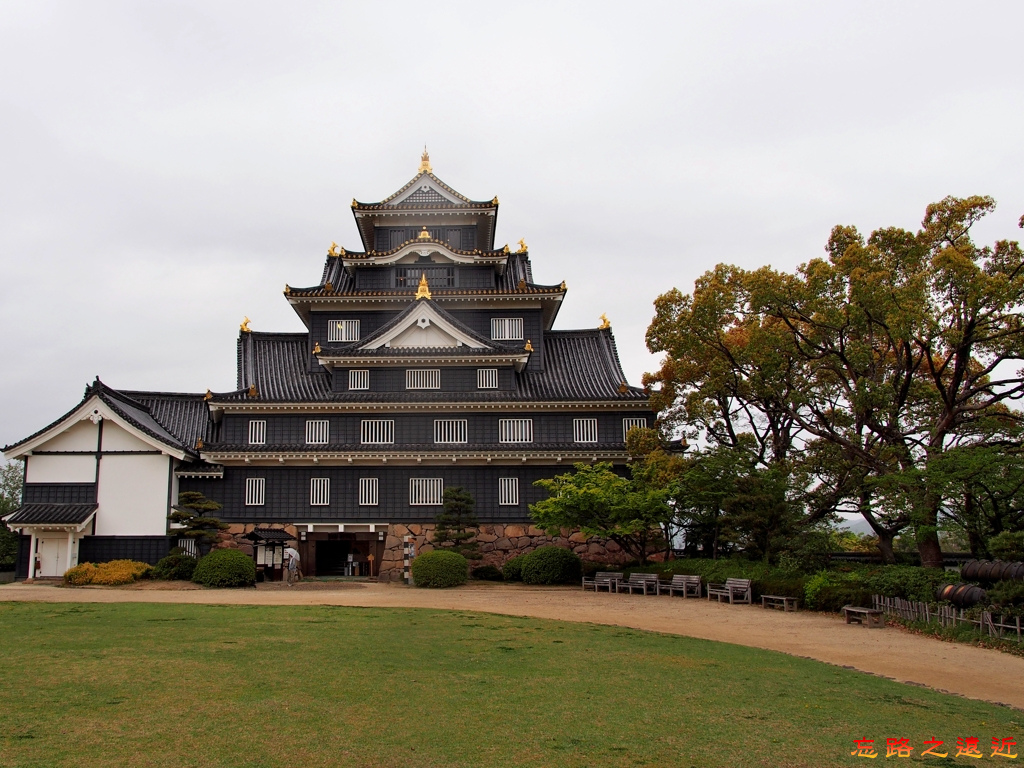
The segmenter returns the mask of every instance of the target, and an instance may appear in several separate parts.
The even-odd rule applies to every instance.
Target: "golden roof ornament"
[[[424,298],[431,299],[431,294],[429,288],[428,281],[425,272],[422,272],[415,297],[417,301]]]
[[[323,351],[319,343],[319,341],[316,341],[313,349],[312,352],[314,355],[319,354]]]
[[[421,160],[419,168],[419,173],[432,173],[432,168],[426,146],[425,144],[424,150],[421,156]]]
[[[195,447],[196,450],[202,450],[204,447],[204,443],[202,439],[201,438],[197,440]]]
[[[520,247],[516,253],[526,253],[528,250],[528,248],[524,238],[521,238],[518,242]]]
[[[355,208],[359,206],[359,205],[358,201],[354,198],[353,198],[351,203],[351,207]]]
[[[331,281],[327,281],[324,286],[324,290],[329,293],[331,293],[335,290]]]
[[[286,295],[291,293],[291,289],[288,283],[285,284],[284,292]]]
[[[503,253],[507,255],[510,251],[510,249],[508,245],[506,244],[503,249]]]
[[[492,199],[491,203],[496,206],[497,205],[499,204],[499,200],[497,196],[496,196]]]
[[[213,398],[213,394],[210,389],[207,389],[207,390],[204,396],[204,401],[208,401],[212,399]]]
[[[524,350],[528,352],[533,352],[534,350],[533,346],[532,345],[531,340],[528,339],[524,347]]]
[[[247,396],[251,398],[255,398],[259,395],[254,384],[251,384],[248,389]]]
[[[249,326],[250,320],[246,315],[240,325],[240,331],[243,333],[250,333],[251,331]]]
[[[336,242],[332,241],[331,245],[328,251],[328,255],[332,257],[336,257],[344,255],[345,251]]]
[[[526,286],[526,282],[524,278],[521,278],[518,283],[516,289],[517,291],[521,291],[525,290]]]
[[[606,314],[602,313],[599,318],[603,321],[602,322],[598,329],[606,329],[610,328],[610,322],[607,317]]]
[[[420,232],[417,237],[418,240],[430,240],[431,238],[430,234],[426,226],[423,226]]]
[[[567,290],[567,285],[564,279],[561,283],[560,288],[563,292]]]
[[[622,382],[619,387],[617,391],[621,394],[626,394],[629,390],[629,389],[628,385],[624,382]]]

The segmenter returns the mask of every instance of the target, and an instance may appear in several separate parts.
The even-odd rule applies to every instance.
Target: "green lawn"
[[[0,766],[285,766],[591,766],[825,766],[874,763],[850,756],[854,738],[873,738],[882,748],[878,762],[917,763],[883,756],[886,737],[906,737],[919,749],[926,738],[980,737],[985,760],[959,760],[956,764],[989,764],[991,737],[1012,737],[1024,745],[1024,714],[767,651],[625,629],[457,612],[319,607],[256,607],[138,604],[87,605],[0,603],[0,650],[6,666],[0,682]],[[928,765],[955,764],[926,758]]]

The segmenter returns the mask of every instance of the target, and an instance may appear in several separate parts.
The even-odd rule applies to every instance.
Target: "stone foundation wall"
[[[587,537],[579,532],[563,531],[557,536],[551,536],[531,525],[482,525],[476,538],[483,556],[482,560],[474,561],[470,566],[491,565],[501,568],[505,562],[513,557],[530,552],[541,546],[552,545],[570,548],[585,561],[620,565],[629,559],[615,542],[597,537]],[[403,537],[407,535],[414,537],[416,555],[433,550],[434,524],[391,524],[389,528],[379,575],[379,581],[401,581],[403,577]]]
[[[213,545],[212,549],[223,548],[229,548],[238,549],[250,557],[255,553],[252,541],[245,539],[244,535],[254,530],[258,524],[231,524],[227,530],[219,532],[217,540]],[[268,523],[270,524],[259,524],[258,527],[265,529],[280,529],[286,531],[298,540],[298,535],[295,527],[290,525]]]

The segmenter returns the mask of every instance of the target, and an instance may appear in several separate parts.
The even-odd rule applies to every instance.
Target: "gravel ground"
[[[480,583],[450,590],[427,590],[370,582],[314,581],[291,586],[271,583],[247,590],[217,590],[200,588],[186,582],[146,582],[126,588],[67,588],[46,584],[0,585],[0,599],[54,602],[130,602],[281,605],[339,605],[365,607],[405,607],[473,611],[629,627],[768,649],[834,664],[941,691],[1024,709],[1024,658],[995,651],[918,636],[893,627],[877,630],[843,623],[842,617],[811,612],[787,613],[763,610],[759,607],[719,605],[706,600],[583,592],[578,589]]]

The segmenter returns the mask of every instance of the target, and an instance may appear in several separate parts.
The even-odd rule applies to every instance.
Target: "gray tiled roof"
[[[77,525],[85,522],[98,507],[96,503],[83,504],[58,503],[54,504],[25,504],[7,518],[7,523],[14,526],[23,525]]]
[[[417,310],[421,301],[425,302],[444,320],[481,345],[484,349],[478,349],[458,347],[452,348],[453,353],[480,354],[487,351],[513,354],[522,352],[522,348],[514,348],[494,342],[462,323],[432,300],[424,298],[410,303],[407,307],[390,320],[368,336],[351,345],[352,349],[341,348],[341,353],[359,352],[358,347],[365,347],[404,323],[408,315]],[[394,350],[387,348],[387,352],[394,351],[404,355],[403,350],[412,348],[398,348]],[[378,354],[381,350],[366,350],[366,354]],[[423,354],[421,350],[411,354]]]
[[[353,393],[332,391],[331,374],[319,371],[311,373],[308,368],[309,353],[307,334],[243,333],[239,339],[239,392],[216,395],[216,401],[246,400],[249,386],[254,385],[260,402],[504,402],[612,400],[626,402],[646,401],[647,397],[641,389],[631,386],[619,392],[625,380],[610,329],[545,331],[543,348],[544,370],[516,372],[517,390],[511,391]]]

